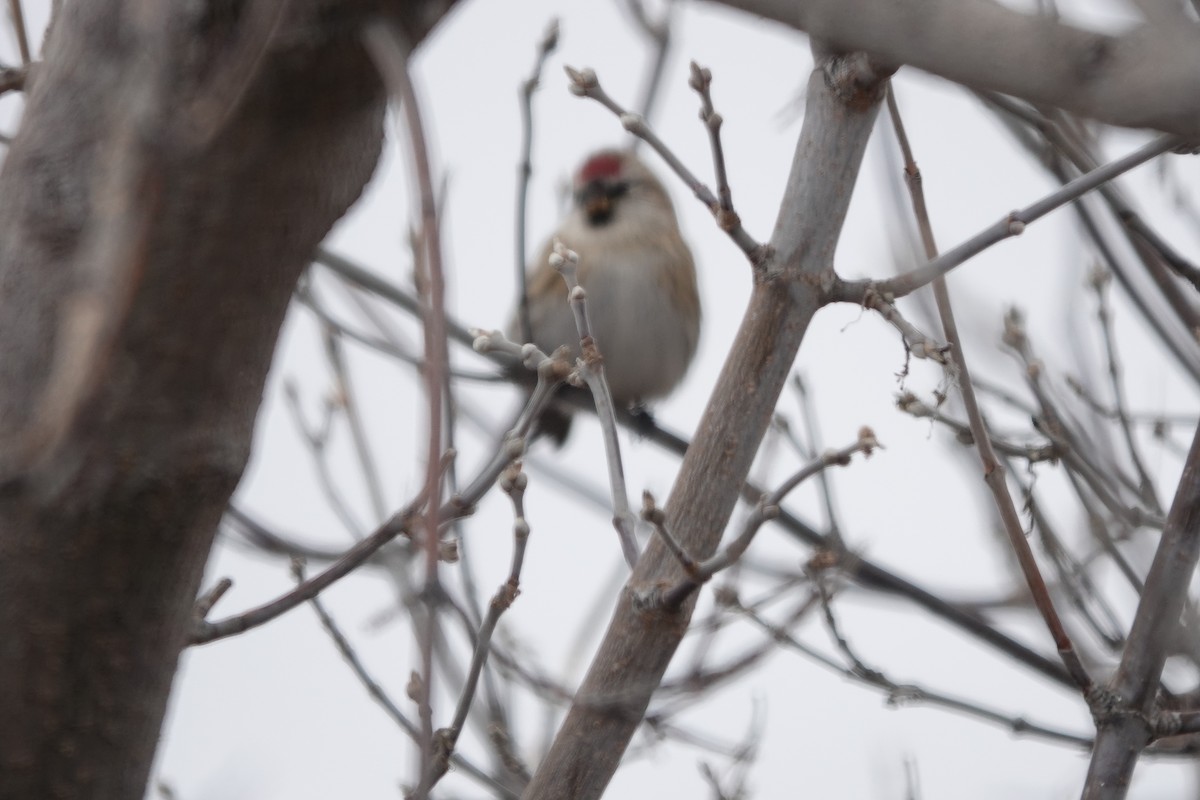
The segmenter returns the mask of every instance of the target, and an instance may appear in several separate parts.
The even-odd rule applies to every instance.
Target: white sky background
[[[529,208],[530,252],[554,228],[562,185],[580,157],[595,147],[625,143],[625,133],[608,110],[568,94],[562,64],[595,69],[608,93],[627,106],[638,103],[649,48],[616,3],[471,0],[446,21],[418,52],[417,75],[437,170],[447,175],[446,244],[451,313],[467,326],[504,327],[513,297],[513,208],[520,136],[517,97],[548,19],[559,16],[563,34],[535,100],[536,145]],[[155,771],[182,799],[396,798],[414,773],[414,747],[372,702],[340,658],[306,606],[256,631],[185,652]],[[1077,797],[1088,761],[1077,751],[934,709],[886,709],[882,696],[783,651],[680,720],[727,742],[744,737],[756,708],[764,734],[748,780],[754,797],[902,798],[905,760],[916,763],[923,798]],[[973,453],[954,453],[944,433],[893,409],[904,357],[899,337],[876,317],[845,305],[818,312],[797,361],[817,405],[824,447],[848,444],[864,423],[872,426],[887,449],[834,474],[843,530],[851,547],[948,598],[989,596],[1008,584]],[[655,128],[681,158],[711,185],[708,141],[686,80],[690,58],[712,69],[735,205],[751,235],[769,238],[800,124],[798,105],[812,63],[806,37],[711,5],[680,4]],[[1018,387],[1021,372],[997,346],[1002,314],[1013,303],[1025,310],[1034,345],[1057,374],[1100,370],[1098,333],[1069,327],[1068,314],[1095,309],[1082,277],[1091,263],[1066,209],[960,267],[950,280],[974,369]],[[532,531],[519,600],[504,618],[503,628],[544,666],[575,684],[602,632],[623,568],[608,512],[570,499],[532,468],[527,505]],[[945,250],[1055,186],[970,95],[952,85],[904,69],[895,82],[940,245]],[[900,683],[909,681],[1083,734],[1091,724],[1078,699],[898,600],[853,590],[836,600],[842,628],[866,660]],[[236,499],[241,508],[302,540],[340,548],[352,541],[320,494],[313,464],[285,408],[283,382],[295,380],[311,422],[332,385],[312,315],[297,306],[288,317],[259,420],[254,457]],[[749,265],[682,184],[643,151],[669,187],[697,258],[705,317],[700,353],[684,386],[653,411],[667,427],[689,433],[698,419],[749,296]],[[393,510],[423,481],[424,407],[412,371],[349,345],[353,377]],[[413,214],[402,132],[390,123],[387,152],[363,200],[332,234],[329,246],[406,285],[412,272],[405,232]],[[395,603],[390,583],[362,571],[323,595],[379,682],[416,718],[403,688],[419,656],[405,626],[370,622]],[[881,126],[868,151],[835,262],[843,277],[888,276],[899,221],[888,196],[890,131]],[[1194,411],[1197,394],[1156,351],[1142,354],[1143,327],[1117,290],[1113,298],[1133,409],[1151,412]],[[707,797],[697,762],[724,767],[723,758],[662,742],[620,769],[606,796],[614,798]],[[218,544],[204,585],[228,575],[236,583],[213,614],[220,618],[290,589],[287,565],[224,539]],[[464,528],[483,595],[490,596],[509,569],[511,510],[495,490]],[[1159,230],[1188,257],[1200,256],[1197,236],[1163,205],[1154,166],[1121,180]],[[629,494],[648,488],[665,503],[678,463],[653,446],[623,433]],[[560,453],[541,449],[543,461],[605,489],[598,427],[586,419]],[[1197,794],[1190,768],[1143,759],[1131,798],[1175,798]],[[336,479],[365,528],[375,524],[342,425],[332,455]],[[768,527],[749,551],[754,558],[794,568],[811,554]],[[511,388],[467,385],[462,396],[500,425],[517,403]],[[516,721],[523,756],[539,753],[547,721],[526,703]],[[1146,452],[1167,504],[1180,467],[1177,457],[1152,444]],[[469,476],[490,445],[464,423],[459,468]],[[1077,505],[1064,496],[1047,510],[1072,540],[1082,533]],[[814,484],[797,492],[789,506],[817,525],[824,519]],[[915,362],[905,386],[927,400],[942,376]],[[1050,654],[1050,638],[1039,625],[1000,618],[1021,639]],[[759,473],[775,483],[799,465],[784,445]],[[1122,155],[1145,140],[1143,134],[1123,133],[1105,137],[1106,155]],[[442,796],[483,797],[484,791],[451,773]],[[762,636],[742,622],[722,651],[731,654]],[[805,641],[833,652],[816,617],[798,630]],[[1169,168],[1189,185],[1198,168],[1176,156]],[[785,393],[779,408],[798,424],[796,397]],[[453,347],[458,364],[481,369],[485,362]],[[447,724],[454,704],[443,697],[435,723]],[[1056,486],[1056,470],[1040,468],[1040,486]],[[336,301],[336,286],[324,279],[317,288]],[[1114,598],[1132,610],[1131,597],[1118,590]],[[915,303],[901,306],[918,322]]]

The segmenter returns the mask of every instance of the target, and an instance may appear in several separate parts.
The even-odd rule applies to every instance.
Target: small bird
[[[663,185],[632,152],[607,148],[589,155],[575,174],[571,209],[530,269],[527,288],[532,341],[547,354],[566,344],[578,358],[580,339],[562,276],[548,263],[555,239],[579,255],[577,279],[586,292],[591,333],[603,358],[606,376],[615,404],[634,407],[667,394],[681,382],[692,360],[699,338],[701,314],[693,256],[681,236],[673,205]],[[544,420],[543,429],[561,444],[567,433],[568,418]],[[517,319],[509,328],[520,338],[520,323]]]

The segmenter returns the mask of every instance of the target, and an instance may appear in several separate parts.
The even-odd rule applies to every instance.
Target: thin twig
[[[204,621],[197,625],[192,634],[190,645],[203,644],[241,633],[270,621],[317,595],[323,590],[358,567],[383,546],[401,534],[410,535],[411,524],[419,504],[414,504],[395,515],[369,536],[359,541],[342,555],[334,564],[276,599],[255,608],[215,622]]]
[[[518,180],[516,210],[516,276],[519,293],[518,308],[519,331],[522,343],[533,340],[527,289],[527,270],[529,265],[527,255],[528,234],[527,223],[528,188],[532,173],[533,122],[532,111],[532,98],[540,82],[541,73],[548,57],[557,47],[559,35],[559,23],[555,18],[548,25],[539,45],[534,67],[529,78],[522,84],[520,109],[522,137],[521,159],[518,169]]]
[[[1139,485],[1114,465],[1102,468],[1092,463],[1095,458],[1087,458],[1086,439],[1070,426],[1059,411],[1043,384],[1044,367],[1034,354],[1025,329],[1022,315],[1013,308],[1005,315],[1002,341],[1021,359],[1027,384],[1038,401],[1040,413],[1034,417],[1035,426],[1059,449],[1061,458],[1070,471],[1080,477],[1114,516],[1132,527],[1146,526],[1160,529],[1166,524],[1161,511],[1147,510],[1132,502],[1127,503],[1120,497],[1122,485],[1132,495],[1142,501]]]
[[[555,240],[550,263],[562,276],[568,287],[568,297],[580,338],[581,356],[578,361],[578,374],[591,390],[603,436],[613,505],[613,525],[617,532],[625,560],[631,568],[636,564],[639,554],[635,531],[635,519],[630,507],[625,481],[619,441],[617,434],[614,403],[608,385],[603,363],[603,356],[590,332],[591,328],[588,318],[586,291],[577,280],[578,255]]]
[[[1020,519],[1006,485],[1005,472],[992,447],[990,437],[975,395],[953,312],[948,288],[942,273],[932,275],[934,295],[943,326],[945,338],[949,345],[961,396],[982,465],[985,480],[992,492],[997,508],[1034,600],[1053,638],[1064,665],[1082,692],[1087,695],[1095,685],[1074,649],[1069,636],[1059,617],[1021,525]],[[887,104],[903,155],[914,211],[927,257],[934,263],[939,259],[923,194],[920,175],[912,155],[895,100],[894,87],[888,90]],[[1043,202],[1046,211],[1052,207]]]
[[[1061,685],[1071,685],[1070,679],[1060,665],[988,624],[978,616],[967,612],[936,594],[908,581],[870,560],[859,556],[848,567],[848,575],[866,589],[905,598],[934,616],[999,650],[1025,666]],[[343,257],[318,249],[316,259],[350,282],[412,314],[418,307],[417,301],[410,293]],[[448,321],[448,331],[454,340],[492,358],[500,365],[522,361],[526,353],[537,353],[536,348],[526,349],[509,341],[498,332],[469,331],[466,327]],[[617,418],[624,427],[633,430],[669,452],[682,456],[690,445],[688,440],[650,420],[636,420],[627,412],[619,410]],[[776,522],[795,540],[809,546],[824,549],[829,546],[826,538],[795,515],[784,509]],[[546,359],[544,363],[547,370],[554,372],[554,380],[562,380],[571,369],[565,362]],[[764,490],[747,483],[743,488],[743,498],[752,503],[758,502],[765,494]],[[524,442],[515,428],[505,447],[518,455],[523,452]],[[590,413],[593,402],[578,407]],[[536,362],[526,362],[531,369],[539,369]],[[470,497],[470,488],[462,493]]]
[[[406,507],[394,515],[367,537],[359,541],[328,568],[282,596],[256,608],[216,622],[203,622],[193,633],[190,644],[201,644],[240,633],[270,621],[314,596],[355,569],[386,544],[401,535],[411,536],[420,511],[426,504],[425,495],[419,495]],[[522,454],[531,425],[553,393],[554,385],[562,380],[567,368],[563,362],[545,355],[530,345],[522,347],[508,341],[498,332],[480,333],[480,350],[491,348],[529,352],[528,360],[538,369],[539,381],[516,427],[508,433],[490,459],[463,491],[446,501],[436,515],[443,523],[470,515],[483,495],[495,482],[505,467]]]
[[[889,324],[901,334],[906,354],[914,358],[931,360],[942,365],[948,365],[947,354],[950,348],[946,344],[936,341],[919,330],[900,313],[896,305],[877,292],[868,292],[862,299],[863,307],[875,311]],[[907,364],[903,373],[907,375]]]
[[[1036,499],[1033,483],[1024,480],[1010,467],[1015,480],[1021,489],[1033,528],[1040,536],[1044,550],[1054,564],[1059,575],[1059,586],[1097,637],[1110,649],[1116,650],[1123,644],[1124,636],[1116,616],[1110,607],[1100,595],[1095,583],[1085,567],[1066,548]],[[1103,621],[1097,617],[1097,612],[1104,616]]]
[[[781,418],[784,435],[801,457],[810,460],[816,457],[821,448],[820,426],[815,405],[809,392],[806,383],[799,372],[793,372],[792,383],[799,400],[800,414],[804,424],[807,446],[801,443],[787,422]],[[817,476],[827,519],[828,529],[826,537],[833,549],[844,551],[845,545],[841,532],[830,474],[827,470],[821,470]]]
[[[922,401],[909,391],[897,396],[896,405],[898,409],[916,418],[927,418],[949,429],[960,443],[970,446],[974,446],[974,435],[969,424],[952,418],[930,405]],[[1061,449],[1053,443],[1024,445],[1004,439],[989,431],[992,447],[998,452],[1010,457],[1022,459],[1030,464],[1049,461],[1058,461],[1062,456]]]
[[[193,618],[198,621],[204,620],[215,605],[233,585],[233,581],[227,577],[223,577],[208,591],[199,597],[194,605]]]
[[[341,336],[358,343],[381,354],[394,358],[423,372],[425,368],[424,361],[401,343],[392,333],[383,327],[376,315],[368,314],[369,304],[365,303],[355,288],[343,283],[343,287],[355,303],[361,303],[360,308],[380,333],[380,337],[364,333],[338,319],[323,304],[311,286],[302,284],[297,287],[295,298],[319,319],[323,325],[330,327]],[[454,379],[483,383],[511,382],[512,378],[498,371],[486,371],[451,368],[447,374]]]
[[[26,23],[24,17],[21,0],[9,0],[9,6],[21,60],[22,66],[26,68],[30,65],[32,58]]]
[[[879,281],[838,281],[827,295],[833,301],[862,303],[871,291],[892,299],[904,296],[932,282],[994,244],[1024,232],[1025,227],[1050,212],[1076,199],[1106,182],[1144,163],[1177,147],[1181,141],[1175,135],[1159,137],[1128,155],[1080,176],[1038,201],[1022,209],[1011,212],[1006,217],[960,245],[935,257],[922,267],[890,279]]]
[[[642,116],[648,119],[652,117],[661,88],[671,41],[671,25],[675,0],[667,0],[661,18],[657,20],[651,19],[642,0],[624,0],[624,4],[629,11],[637,27],[650,39],[654,48],[649,68],[645,72],[642,96],[642,100],[639,106]]]
[[[809,478],[832,466],[844,466],[849,464],[852,453],[861,452],[868,458],[876,448],[881,448],[871,429],[865,426],[859,430],[858,439],[850,445],[826,453],[808,464],[785,481],[769,495],[763,498],[746,520],[740,534],[727,546],[711,557],[697,564],[669,535],[660,513],[648,519],[676,556],[688,577],[682,582],[663,593],[662,602],[665,608],[677,608],[695,591],[719,572],[736,563],[749,546],[763,524],[778,517],[780,512],[779,506],[788,493]]]
[[[234,504],[229,504],[222,520],[223,529],[232,532],[244,543],[268,554],[303,558],[308,562],[318,561],[324,563],[331,563],[344,555],[344,550],[316,546],[298,541],[293,537],[271,529]],[[395,563],[394,559],[398,557],[405,558],[409,556],[407,544],[403,541],[395,543],[395,547],[382,548],[366,562],[380,566],[389,566]]]
[[[755,268],[765,264],[768,253],[767,247],[754,240],[738,220],[727,228],[720,224],[722,219],[720,202],[708,187],[698,180],[695,176],[653,131],[643,117],[629,112],[609,96],[602,88],[594,71],[590,69],[580,71],[567,66],[566,71],[571,81],[569,88],[573,94],[595,100],[603,105],[616,115],[625,129],[651,146],[683,181],[693,193],[710,211],[720,226],[743,252]]]
[[[981,91],[977,93],[984,102],[1020,121],[1037,131],[1048,145],[1054,148],[1082,173],[1096,168],[1095,160],[1082,144],[1074,140],[1053,120],[1017,100],[994,92]],[[1098,189],[1120,224],[1154,250],[1170,268],[1196,288],[1200,290],[1200,268],[1187,259],[1174,248],[1138,214],[1115,185],[1106,183]]]
[[[735,601],[733,608],[771,636],[778,643],[835,672],[856,682],[880,688],[886,692],[889,706],[898,707],[905,705],[924,703],[958,712],[1000,725],[1017,734],[1038,736],[1061,743],[1087,748],[1093,741],[1089,738],[1030,722],[1022,717],[1015,717],[983,707],[974,703],[910,684],[896,684],[874,668],[863,672],[847,668],[825,655],[802,643],[785,630],[764,619],[756,613],[740,606]]]
[[[1138,476],[1140,493],[1143,501],[1147,503],[1153,511],[1162,513],[1152,479],[1144,465],[1132,429],[1126,403],[1122,370],[1111,324],[1111,311],[1108,304],[1106,288],[1111,278],[1110,274],[1097,269],[1091,281],[1097,300],[1097,316],[1102,332],[1114,405],[1131,462]]]
[[[361,538],[364,530],[335,481],[330,466],[327,446],[330,439],[335,403],[328,397],[323,404],[321,421],[316,427],[310,427],[306,421],[301,406],[298,386],[289,378],[284,384],[284,397],[287,408],[300,435],[304,439],[316,469],[318,484],[330,508],[353,538]]]
[[[374,522],[386,517],[386,507],[380,474],[368,441],[359,410],[349,370],[346,364],[339,335],[334,329],[327,325],[322,327],[322,339],[327,360],[333,373],[336,386],[334,406],[343,412],[349,428],[354,451],[368,491]]]
[[[509,576],[493,597],[475,640],[471,664],[451,725],[436,732],[438,749],[433,766],[434,774],[428,782],[431,789],[443,775],[449,764],[448,759],[455,750],[455,746],[466,722],[479,680],[489,653],[493,634],[501,616],[512,604],[520,593],[520,577],[530,530],[525,514],[523,500],[527,479],[521,468],[521,464],[518,460],[507,468],[501,478],[501,487],[510,498],[514,509],[514,544]]]
[[[740,219],[733,207],[731,188],[729,184],[724,153],[720,133],[724,118],[714,110],[711,94],[712,75],[709,69],[701,67],[693,60],[690,64],[691,75],[688,84],[700,96],[701,102],[700,118],[704,124],[709,136],[717,187],[718,207],[716,214],[717,224],[724,231],[728,233],[740,225]]]
[[[448,367],[446,356],[445,283],[436,197],[433,188],[432,170],[420,106],[408,67],[411,47],[404,33],[394,23],[378,21],[364,30],[364,40],[386,86],[403,111],[419,197],[418,260],[427,294],[424,298],[422,319],[424,335],[425,375],[428,410],[428,437],[425,494],[429,499],[422,542],[426,556],[422,594],[429,609],[418,637],[422,656],[422,675],[418,703],[422,731],[420,772],[421,782],[414,795],[415,800],[424,800],[428,795],[437,745],[434,739],[432,700],[434,675],[433,658],[439,600],[443,594],[439,573],[439,501],[442,489],[442,471],[438,462],[446,445],[444,439],[446,371]]]
[[[314,596],[309,601],[320,622],[337,649],[371,697],[404,732],[416,742],[419,736],[419,730],[368,671],[356,652],[318,598]],[[508,800],[519,800],[520,790],[506,786],[460,755],[456,753],[450,757],[454,766]],[[293,560],[293,573],[301,586],[306,582],[301,560]]]

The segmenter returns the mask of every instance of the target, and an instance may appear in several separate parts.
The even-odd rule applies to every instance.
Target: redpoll
[[[578,255],[577,279],[586,292],[591,332],[602,355],[608,384],[616,404],[632,406],[666,395],[681,382],[694,355],[698,341],[701,316],[694,264],[690,251],[682,239],[671,200],[661,182],[630,151],[602,150],[588,157],[575,175],[572,208],[532,266],[528,282],[529,314],[533,342],[547,354],[562,345],[570,346],[573,356],[579,355],[579,336],[563,278],[548,262],[555,238]],[[544,428],[561,441],[567,432],[550,421]],[[519,322],[512,323],[512,332],[519,335]]]

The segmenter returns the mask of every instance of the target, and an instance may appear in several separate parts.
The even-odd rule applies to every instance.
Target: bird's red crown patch
[[[623,159],[617,154],[611,153],[602,153],[591,158],[580,168],[577,179],[580,184],[587,183],[594,180],[617,177],[622,172]]]

